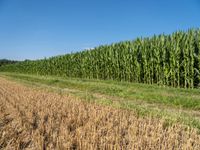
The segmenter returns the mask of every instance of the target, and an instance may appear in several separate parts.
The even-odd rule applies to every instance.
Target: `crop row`
[[[193,88],[199,86],[200,82],[200,29],[191,29],[187,31],[179,31],[175,32],[170,35],[166,35],[162,34],[157,36],[155,35],[148,38],[138,38],[133,41],[126,41],[97,47],[92,50],[85,50],[80,52],[69,54],[33,61],[25,61],[10,65],[1,66],[0,71],[14,72],[34,74],[45,75],[51,75],[73,77],[99,79],[108,79],[112,80],[133,82],[164,85],[175,87]]]

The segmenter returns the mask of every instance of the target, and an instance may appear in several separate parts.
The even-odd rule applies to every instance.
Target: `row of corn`
[[[155,35],[148,38],[138,38],[133,41],[126,41],[109,45],[99,46],[92,50],[84,50],[84,51],[40,60],[32,61],[24,61],[16,64],[4,66],[0,68],[0,71],[14,72],[43,75],[51,75],[72,77],[96,79],[104,79],[133,82],[164,85],[176,87],[193,88],[199,86],[200,82],[200,29],[191,29],[187,31],[179,31],[175,32],[170,35],[166,35],[162,34],[157,36]]]

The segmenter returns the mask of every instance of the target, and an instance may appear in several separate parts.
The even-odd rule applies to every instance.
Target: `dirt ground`
[[[168,125],[165,121],[151,118],[140,118],[132,112],[95,104],[91,104],[81,101],[74,97],[56,93],[31,88],[0,77],[0,149],[44,149],[93,149],[153,149],[193,149],[200,150],[200,136],[195,129],[191,129],[178,124]]]

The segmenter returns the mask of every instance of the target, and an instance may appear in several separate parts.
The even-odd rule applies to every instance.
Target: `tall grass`
[[[135,82],[142,83],[165,85],[175,87],[193,88],[199,86],[200,82],[200,29],[191,29],[185,32],[181,31],[174,32],[170,35],[166,35],[162,34],[148,38],[138,38],[133,41],[127,41],[114,44],[96,47],[94,50],[87,50],[80,52],[34,61],[26,61],[11,65],[4,66],[0,68],[0,71],[14,72],[35,74],[44,75],[53,75],[83,78],[106,79],[111,79],[121,81]]]

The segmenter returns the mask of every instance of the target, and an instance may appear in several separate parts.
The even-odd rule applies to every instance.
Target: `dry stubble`
[[[73,97],[30,88],[24,86],[4,79],[0,77],[0,149],[51,149],[131,149],[200,149],[200,135],[198,135],[196,130],[187,128],[177,124],[169,127],[166,126],[164,121],[151,118],[138,118],[132,111],[121,110],[89,103],[82,102]]]

